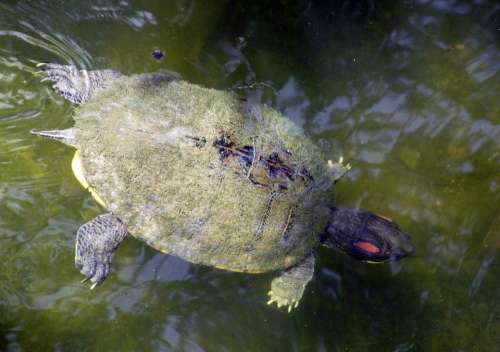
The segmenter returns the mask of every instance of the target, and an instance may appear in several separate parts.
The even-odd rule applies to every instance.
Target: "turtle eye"
[[[372,254],[377,254],[380,252],[380,248],[373,244],[369,242],[361,241],[359,241],[354,243],[354,246],[358,249],[368,254],[374,255]]]

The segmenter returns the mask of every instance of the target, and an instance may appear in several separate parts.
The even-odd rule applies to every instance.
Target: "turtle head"
[[[415,250],[410,237],[407,233],[403,232],[397,224],[390,219],[368,212],[346,208],[334,208],[332,214],[325,232],[321,237],[321,241],[325,246],[338,249],[352,257],[358,260],[373,263],[379,263],[389,261],[395,261],[410,255],[414,254]]]

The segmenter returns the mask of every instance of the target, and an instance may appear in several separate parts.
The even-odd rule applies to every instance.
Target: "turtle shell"
[[[324,229],[327,219],[327,204],[333,200],[331,191],[333,184],[321,152],[297,127],[280,113],[266,106],[249,106],[231,92],[209,89],[171,78],[164,73],[124,76],[99,93],[84,105],[78,108],[74,117],[76,138],[86,180],[104,202],[108,210],[118,215],[127,226],[130,233],[160,251],[180,257],[188,261],[242,272],[263,272],[290,267],[302,259],[318,243],[320,231]]]

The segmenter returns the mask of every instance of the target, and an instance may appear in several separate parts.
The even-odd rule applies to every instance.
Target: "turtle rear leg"
[[[114,252],[126,236],[127,232],[126,226],[122,223],[120,219],[114,215],[109,213],[95,218],[81,226],[78,230],[75,249],[75,265],[86,278],[82,281],[90,280],[93,284],[91,289],[103,282],[109,273]]]
[[[90,71],[77,69],[74,65],[63,65],[51,63],[40,63],[36,65],[43,70],[39,72],[45,76],[41,81],[51,81],[55,83],[52,86],[57,93],[63,97],[76,104],[82,104],[89,100],[96,91],[105,87],[108,83],[121,76],[120,72],[112,70],[96,70]]]
[[[268,294],[270,297],[268,304],[276,303],[278,307],[284,306],[288,308],[288,312],[297,307],[307,284],[313,278],[315,260],[313,254],[311,253],[298,264],[285,270],[271,282],[271,289]]]

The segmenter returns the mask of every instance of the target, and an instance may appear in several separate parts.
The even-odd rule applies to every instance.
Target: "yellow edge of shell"
[[[78,150],[75,153],[71,163],[72,170],[76,178],[81,185],[87,190],[88,190],[97,203],[103,207],[106,208],[105,202],[102,199],[96,192],[93,188],[91,188],[84,175],[85,174]]]

